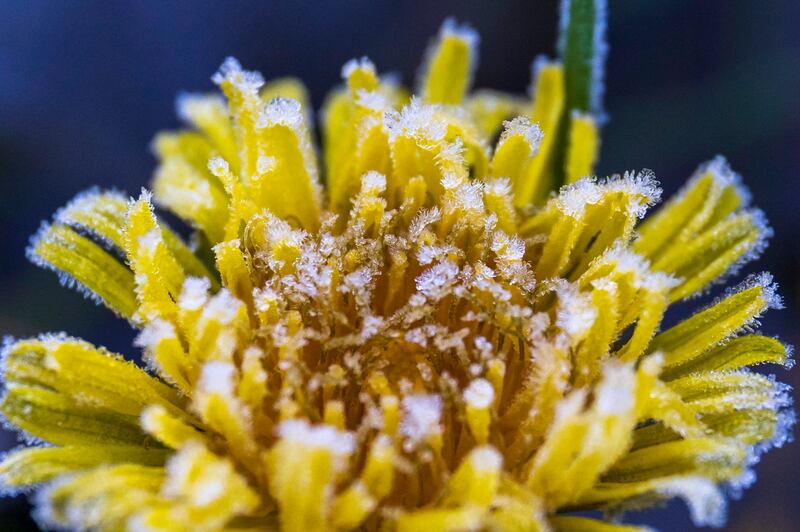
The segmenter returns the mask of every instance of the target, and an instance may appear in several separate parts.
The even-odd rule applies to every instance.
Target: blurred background
[[[328,89],[339,82],[340,66],[350,58],[367,54],[382,71],[395,71],[411,84],[426,45],[447,15],[472,24],[482,35],[476,85],[525,93],[529,82],[531,60],[540,53],[553,54],[558,11],[556,0],[494,2],[440,1],[376,2],[372,1],[276,2],[52,1],[0,0],[0,263],[0,333],[18,337],[63,330],[133,357],[132,332],[123,321],[58,285],[56,277],[29,264],[23,256],[27,240],[41,222],[78,192],[95,184],[134,193],[148,183],[155,164],[147,146],[157,130],[179,127],[172,104],[179,91],[212,91],[210,77],[227,55],[237,56],[246,68],[260,70],[267,78],[292,74],[305,80],[317,109]],[[647,167],[655,171],[669,197],[701,162],[722,152],[751,188],[755,203],[766,212],[777,235],[762,259],[743,273],[765,269],[775,274],[788,309],[769,313],[763,331],[800,345],[800,247],[796,247],[800,224],[800,3],[795,0],[664,0],[657,2],[611,0],[608,36],[611,45],[607,67],[606,106],[610,119],[603,132],[600,175]],[[800,474],[800,444],[768,453],[757,467],[759,481],[731,505],[728,530],[798,530],[800,504],[795,487]],[[679,503],[631,517],[667,531],[690,528],[686,509]],[[0,530],[33,530],[24,496],[0,501]],[[0,450],[17,446],[15,434],[0,431]],[[780,379],[800,385],[800,371],[777,370]]]

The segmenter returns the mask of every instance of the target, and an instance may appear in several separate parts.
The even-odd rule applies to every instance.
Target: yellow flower
[[[762,313],[781,304],[768,274],[756,275],[686,320],[668,326],[663,319],[669,305],[697,295],[763,249],[769,230],[734,173],[720,157],[700,166],[682,192],[640,223],[661,193],[651,171],[591,179],[599,143],[597,94],[576,94],[569,35],[573,20],[564,29],[563,61],[537,61],[531,101],[495,92],[469,92],[478,39],[472,30],[447,21],[428,53],[417,97],[379,75],[369,59],[352,60],[341,70],[345,86],[332,92],[322,112],[320,169],[305,91],[293,78],[267,83],[229,58],[213,78],[225,95],[186,95],[177,102],[190,130],[159,134],[153,143],[160,162],[150,191],[130,200],[117,192],[88,191],[66,205],[34,239],[28,254],[35,263],[52,269],[137,327],[147,370],[89,343],[59,334],[9,342],[4,349],[2,414],[31,444],[4,457],[0,473],[7,489],[37,488],[37,517],[44,526],[106,530],[543,530],[631,531],[631,527],[573,514],[594,508],[615,514],[681,496],[698,525],[719,525],[724,518],[725,492],[746,486],[759,453],[784,441],[792,421],[787,387],[748,368],[759,363],[789,364],[786,346],[753,332]],[[156,216],[153,204],[177,214],[196,230],[190,246]]]

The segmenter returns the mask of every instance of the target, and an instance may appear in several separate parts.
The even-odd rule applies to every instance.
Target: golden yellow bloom
[[[785,440],[792,418],[787,387],[747,368],[759,363],[789,364],[786,346],[754,332],[759,315],[781,304],[768,274],[753,276],[687,320],[668,326],[662,322],[669,305],[697,295],[763,248],[769,230],[736,176],[721,157],[702,165],[680,194],[640,223],[661,193],[651,171],[591,179],[599,145],[597,102],[576,105],[569,42],[562,61],[537,61],[531,101],[490,91],[469,92],[478,39],[471,29],[446,22],[428,53],[417,97],[381,77],[368,59],[352,60],[341,70],[345,85],[331,94],[322,112],[320,166],[304,87],[291,78],[268,83],[228,58],[213,79],[225,95],[184,95],[177,107],[191,129],[159,134],[153,143],[160,162],[150,191],[132,200],[116,192],[88,191],[59,211],[31,242],[30,258],[86,292],[137,327],[147,370],[86,342],[58,334],[7,343],[1,365],[6,388],[0,409],[8,422],[28,436],[30,445],[5,456],[0,471],[7,489],[37,488],[37,517],[46,526],[106,530],[555,530],[620,531],[634,528],[574,514],[581,510],[625,511],[682,496],[698,526],[724,520],[725,492],[746,486],[759,453]],[[177,214],[196,230],[190,246],[156,216],[153,204]]]

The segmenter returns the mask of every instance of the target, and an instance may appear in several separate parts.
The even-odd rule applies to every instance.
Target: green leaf
[[[602,113],[601,106],[603,69],[607,48],[605,37],[607,5],[606,0],[563,0],[561,6],[561,21],[558,48],[565,70],[566,100],[566,113],[576,110],[598,114]]]
[[[607,0],[562,0],[561,7],[558,51],[564,71],[564,108],[555,133],[557,141],[553,157],[553,189],[558,190],[567,180],[565,165],[567,164],[570,138],[570,126],[573,114],[577,112],[590,115],[596,124],[602,121],[602,85],[604,64],[607,48],[605,37]]]

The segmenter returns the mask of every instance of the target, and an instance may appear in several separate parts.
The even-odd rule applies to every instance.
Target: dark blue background
[[[472,23],[482,35],[477,85],[524,92],[529,82],[529,64],[537,53],[552,53],[558,12],[555,1],[474,2],[421,0],[408,2],[331,1],[327,2],[72,2],[0,0],[0,243],[0,332],[20,336],[61,329],[132,356],[131,333],[126,324],[58,285],[55,276],[26,264],[23,252],[29,234],[76,192],[96,184],[134,192],[147,183],[155,165],[147,146],[156,131],[179,126],[172,108],[177,92],[212,90],[209,78],[227,54],[237,56],[247,68],[262,70],[266,77],[294,74],[304,79],[318,108],[327,89],[338,82],[341,65],[350,58],[367,54],[382,71],[398,71],[406,82],[411,82],[426,44],[448,14]],[[603,134],[601,174],[652,167],[668,195],[676,190],[698,163],[722,152],[743,176],[775,228],[773,243],[755,269],[770,269],[778,279],[789,308],[766,317],[764,330],[797,345],[800,296],[798,233],[800,224],[800,3],[793,0],[711,0],[611,1],[606,105],[611,119]],[[794,530],[800,519],[795,488],[800,472],[800,446],[792,446],[768,454],[757,469],[760,481],[732,506],[729,530]],[[0,529],[7,530],[30,528],[23,498],[0,501]],[[687,528],[687,511],[677,502],[664,510],[644,514],[644,519],[667,531]],[[14,446],[13,435],[0,433],[0,449]],[[800,384],[800,372],[779,373],[782,379]]]

